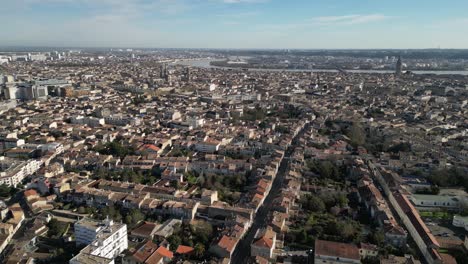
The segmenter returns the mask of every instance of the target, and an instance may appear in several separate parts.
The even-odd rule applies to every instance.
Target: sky
[[[468,0],[260,0],[0,0],[0,46],[104,47],[161,48],[198,48],[279,49],[383,49],[444,48],[468,48]]]

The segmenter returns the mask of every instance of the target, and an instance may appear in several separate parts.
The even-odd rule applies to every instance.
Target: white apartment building
[[[25,161],[13,159],[1,156],[0,159],[0,184],[5,184],[9,186],[15,186],[20,183],[21,183],[24,178],[36,172],[42,166],[42,161],[36,160],[31,160]]]
[[[6,99],[15,100],[17,99],[22,100],[45,100],[48,96],[48,87],[44,86],[31,85],[27,83],[16,84],[16,83],[12,85],[8,85],[4,88],[4,92]]]
[[[17,105],[17,104],[16,100],[7,100],[5,101],[1,101],[0,104],[0,114],[2,114],[7,111],[16,107]]]
[[[101,222],[96,221],[85,218],[75,223],[74,227],[75,229],[75,233],[76,243],[78,246],[87,245],[81,252],[70,261],[71,264],[83,263],[83,260],[87,259],[91,259],[97,263],[105,263],[107,264],[114,263],[113,259],[128,248],[127,231],[127,227],[125,224],[115,223],[111,220],[107,219]]]
[[[464,228],[467,232],[468,230],[468,216],[463,217],[463,216],[458,215],[454,215],[452,225],[458,227]]]
[[[76,117],[72,117],[70,120],[72,124],[77,124],[86,125],[91,127],[95,127],[100,126],[105,124],[105,120],[102,118],[89,117],[79,116],[74,116]]]
[[[460,197],[456,196],[442,195],[432,195],[418,194],[414,194],[410,196],[411,201],[413,202],[416,207],[442,208],[452,209],[456,209],[460,207]]]
[[[106,124],[108,124],[118,126],[125,126],[129,125],[133,126],[137,126],[141,124],[141,119],[136,117],[131,117],[116,115],[112,115],[110,116],[106,116],[104,119]]]
[[[189,125],[190,126],[195,129],[201,127],[203,127],[205,123],[205,119],[197,117],[188,117],[186,120],[186,121]]]
[[[203,141],[205,142],[200,142],[195,145],[195,149],[200,152],[205,153],[213,153],[217,151],[219,151],[220,143],[221,142],[207,141]]]

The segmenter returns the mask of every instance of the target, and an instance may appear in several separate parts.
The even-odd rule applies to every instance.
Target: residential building
[[[258,230],[256,235],[254,241],[251,246],[251,256],[258,256],[263,257],[268,259],[272,259],[273,257],[273,251],[275,250],[276,242],[276,232],[270,227],[268,227],[262,230]]]
[[[124,224],[114,223],[113,220],[107,219],[101,222],[95,221],[87,218],[83,218],[75,223],[74,227],[75,229],[75,237],[77,246],[83,245],[87,245],[81,252],[70,261],[71,264],[86,263],[89,262],[83,262],[84,259],[95,259],[101,263],[113,263],[113,259],[128,248],[127,233],[127,226]]]
[[[314,263],[317,264],[361,264],[360,256],[358,247],[352,244],[343,243],[320,240],[318,238],[315,242],[315,249],[314,254],[315,258]]]

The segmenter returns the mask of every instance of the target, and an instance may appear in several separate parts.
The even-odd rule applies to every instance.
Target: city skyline
[[[390,49],[449,48],[462,49],[468,47],[468,38],[463,32],[468,24],[468,19],[463,11],[468,7],[468,3],[457,0],[442,3],[434,0],[426,1],[423,5],[399,0],[385,3],[370,1],[294,1],[290,2],[270,0],[157,0],[153,1],[139,0],[100,0],[96,1],[84,0],[23,0],[1,3],[0,9],[9,25],[0,34],[2,39],[1,46],[111,47],[156,48],[201,48],[280,49]]]

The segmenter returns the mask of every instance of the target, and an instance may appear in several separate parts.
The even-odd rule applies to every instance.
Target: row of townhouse
[[[151,198],[149,193],[143,193],[136,194],[99,189],[83,187],[70,193],[63,197],[65,201],[69,201],[78,204],[86,204],[87,206],[102,207],[117,205],[130,209],[139,209],[145,212],[163,215],[169,215],[174,217],[186,219],[190,220],[194,219],[198,207],[200,203],[195,201],[191,202],[185,201],[176,201]]]
[[[292,137],[290,135],[283,137],[281,148],[273,148],[269,150],[273,153],[269,157],[265,157],[264,168],[256,170],[257,176],[257,182],[252,187],[245,204],[250,209],[238,208],[234,211],[242,210],[249,213],[249,219],[253,219],[253,216],[263,203],[265,198],[269,195],[274,178],[275,179],[284,156],[285,151],[295,137],[304,126],[306,122],[301,122],[298,127],[294,131]],[[227,232],[222,234],[211,246],[209,250],[211,253],[221,258],[223,263],[229,263],[233,253],[238,243],[250,226],[251,225],[234,225],[236,226],[226,228]],[[273,257],[273,251],[276,246],[276,232],[272,229],[275,227],[270,227],[266,229],[259,231],[256,235],[255,241],[251,249],[251,253],[255,256],[269,258]],[[278,230],[283,230],[286,218],[278,213],[269,220]],[[212,206],[208,209],[212,211],[215,209],[220,214],[228,214],[231,212],[223,207],[219,208]],[[292,184],[291,188],[296,191],[300,189],[300,184],[299,187]],[[289,210],[289,204],[286,209]],[[210,216],[215,216],[215,213]],[[238,211],[236,214],[239,215]]]
[[[14,204],[8,208],[7,214],[9,219],[3,219],[3,222],[0,223],[0,253],[2,253],[10,242],[16,233],[22,225],[25,218],[24,213],[19,204]]]
[[[419,249],[427,263],[434,264],[442,263],[442,257],[439,251],[440,245],[434,236],[421,218],[418,211],[407,196],[402,193],[400,179],[391,173],[386,173],[382,168],[383,174],[380,171],[381,168],[377,168],[371,161],[368,161],[368,165],[372,172],[375,178],[383,189],[388,198],[388,200],[404,225]]]
[[[144,194],[147,193],[153,198],[162,198],[167,199],[176,198],[172,195],[176,192],[176,189],[172,187],[167,187],[162,184],[158,184],[165,181],[161,181],[156,184],[152,186],[146,185],[127,182],[113,181],[104,180],[100,180],[93,181],[87,184],[88,187],[97,189],[108,190],[118,192],[129,193],[135,193],[139,194],[140,193]]]
[[[183,173],[189,171],[193,171],[199,173],[223,175],[227,175],[244,174],[253,169],[253,164],[243,160],[217,160],[213,161],[197,160],[192,161],[182,160],[179,158],[173,158],[159,157],[152,159],[148,157],[136,156],[128,156],[123,159],[121,164],[116,167],[119,168],[125,168],[141,170],[150,170],[154,167],[174,169],[178,172]]]
[[[269,193],[274,180],[277,174],[282,160],[284,156],[284,151],[276,151],[267,159],[264,169],[258,169],[255,171],[257,179],[258,179],[255,185],[251,189],[251,190],[247,196],[248,197],[247,206],[255,210],[255,212],[261,207],[265,199]]]
[[[297,147],[290,157],[288,166],[280,193],[274,198],[272,210],[268,214],[267,222],[268,226],[265,228],[257,230],[254,240],[250,246],[251,256],[255,257],[256,261],[264,263],[273,262],[275,261],[277,253],[277,248],[281,248],[283,243],[280,239],[289,230],[288,225],[288,220],[293,210],[297,208],[295,201],[300,198],[302,177],[301,170],[304,164],[304,156],[302,147]],[[276,166],[274,165],[270,167],[273,171]],[[281,159],[284,155],[280,155]]]
[[[218,238],[214,240],[212,244],[210,245],[209,252],[223,260],[223,263],[229,263],[233,253],[239,241],[243,238],[250,227],[253,221],[250,219],[237,216],[233,222],[226,224],[219,234]]]
[[[243,174],[253,169],[253,165],[251,163],[241,160],[227,160],[225,161],[193,161],[187,164],[187,171],[193,171],[199,173],[211,174],[224,175]]]
[[[358,198],[360,202],[364,204],[373,220],[383,229],[386,242],[396,247],[405,247],[407,240],[407,233],[396,221],[390,209],[388,204],[379,190],[374,184],[371,178],[365,175],[357,182],[358,190]]]

